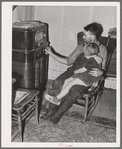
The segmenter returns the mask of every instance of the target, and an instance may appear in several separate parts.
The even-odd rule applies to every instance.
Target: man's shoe
[[[48,120],[50,118],[45,114],[43,114],[40,118],[44,120]]]
[[[60,118],[56,118],[52,116],[49,120],[52,124],[58,124],[58,123],[60,120]]]

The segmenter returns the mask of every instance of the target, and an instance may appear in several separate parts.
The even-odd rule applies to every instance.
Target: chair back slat
[[[106,65],[106,71],[108,67],[113,53],[116,47],[116,39],[109,37],[108,40],[109,38],[109,42],[107,47],[108,53],[108,57]]]

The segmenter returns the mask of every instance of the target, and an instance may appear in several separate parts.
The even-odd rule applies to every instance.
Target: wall
[[[103,36],[107,36],[109,29],[113,27],[116,27],[116,7],[100,6],[36,6],[35,9],[35,18],[36,20],[40,20],[49,24],[49,39],[51,44],[56,51],[63,55],[67,56],[73,51],[77,44],[77,33],[83,30],[83,27],[89,23],[96,21],[102,24],[104,29]],[[67,67],[57,62],[57,61],[50,57],[49,66],[49,79],[54,79],[66,69]]]
[[[116,23],[117,22],[116,19],[117,16],[116,11],[117,13],[116,7],[110,6],[112,7],[103,6],[105,7],[99,7],[95,6],[94,8],[93,6],[93,12],[92,19],[93,23],[94,21],[98,21],[99,23],[103,24],[104,31],[103,34],[105,36],[107,36],[107,34],[110,28],[116,27],[117,26]]]
[[[16,7],[12,12],[12,22],[15,22],[19,20],[22,21],[29,21],[34,19],[35,11],[35,6],[22,6],[20,5]]]
[[[39,7],[35,7],[35,18],[36,20],[40,20],[49,24],[49,39],[51,44],[57,52],[58,52],[66,56],[67,56],[73,51],[77,44],[77,33],[82,30],[83,30],[83,26],[91,22],[91,15],[92,7],[83,7],[81,10],[81,7],[67,7],[61,6],[63,7],[55,6],[54,7],[50,6],[43,7],[37,6]],[[59,63],[52,58],[50,56],[49,69],[49,79],[54,79],[66,69],[68,67]],[[87,17],[89,19],[84,19]]]
[[[19,20],[23,21],[36,20],[41,20],[39,21],[45,22],[49,24],[49,39],[51,44],[56,51],[63,55],[67,56],[74,50],[77,45],[77,33],[83,30],[83,27],[88,24],[95,21],[102,24],[104,29],[103,36],[107,36],[109,29],[117,26],[116,23],[116,7],[110,6],[111,7],[105,6],[22,6],[18,5],[12,13],[13,13],[12,23]],[[51,57],[50,56],[49,65],[49,73],[48,78],[50,79],[54,79],[64,71],[66,70],[67,66],[61,64],[55,60]],[[113,81],[108,81],[111,83],[106,83],[107,85],[112,83],[113,84],[109,86],[115,86],[115,81],[111,80]]]

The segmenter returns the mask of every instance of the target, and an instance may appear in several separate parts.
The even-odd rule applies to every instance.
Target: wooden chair
[[[14,126],[13,124],[17,124],[18,125],[18,129],[20,136],[21,141],[23,142],[23,135],[24,127],[25,123],[33,116],[35,112],[36,118],[37,126],[39,122],[39,114],[38,105],[39,97],[38,99],[39,92],[38,90],[34,90],[22,89],[17,89],[17,91],[24,92],[22,91],[30,93],[29,94],[29,95],[23,98],[23,100],[17,103],[13,103],[12,109],[12,125]],[[15,95],[12,94],[12,98],[15,98]],[[15,137],[13,134],[12,139],[12,141],[14,137]]]
[[[92,87],[81,96],[81,98],[78,98],[76,102],[75,102],[73,106],[76,106],[82,108],[83,122],[84,122],[89,119],[91,115],[95,109],[98,102],[103,92],[104,84],[104,79],[100,81],[98,81],[93,83]],[[100,37],[100,42],[106,46],[108,51],[107,68],[111,59],[112,54],[116,46],[116,39],[112,38],[111,39],[111,35],[109,32],[108,37]],[[78,41],[78,45],[82,43],[83,42],[82,37],[83,36],[83,32],[81,32],[77,34]]]

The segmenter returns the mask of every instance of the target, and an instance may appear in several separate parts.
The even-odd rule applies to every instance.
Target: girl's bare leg
[[[62,91],[68,83],[74,79],[75,78],[69,77],[71,78],[66,79],[63,85],[61,92],[62,92]]]
[[[60,104],[60,100],[57,96],[53,97],[55,96],[51,96],[47,94],[45,94],[45,97],[46,99],[54,104],[59,105]],[[63,85],[62,89],[60,93],[61,93],[63,89],[67,86],[68,83],[74,79],[75,78],[69,77],[71,78],[66,79]]]
[[[60,99],[66,95],[69,91],[70,88],[75,85],[80,85],[87,86],[85,83],[78,78],[70,78],[68,83],[64,86],[64,89],[63,87],[61,91],[57,96],[57,98]]]
[[[47,100],[57,105],[61,104],[60,103],[60,99],[62,99],[66,94],[67,96],[67,92],[68,93],[70,88],[75,85],[80,85],[87,86],[84,82],[77,78],[71,78],[67,79],[62,88],[61,92],[55,97],[51,96],[47,94],[45,96]]]

